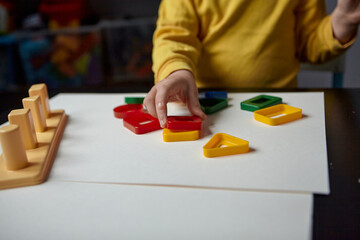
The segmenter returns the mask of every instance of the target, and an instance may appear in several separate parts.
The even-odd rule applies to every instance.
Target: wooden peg
[[[19,126],[23,141],[26,149],[33,149],[37,147],[37,139],[35,131],[34,124],[30,109],[26,108],[27,109],[20,109],[12,110],[8,116],[9,122],[11,124],[15,124]]]
[[[10,124],[11,125],[4,126],[0,128],[0,140],[3,153],[3,158],[6,163],[6,168],[9,170],[18,170],[26,167],[28,164],[25,147],[21,136],[20,129],[18,125]]]
[[[33,96],[35,97],[31,97],[25,98],[22,100],[24,109],[25,108],[29,108],[31,110],[31,114],[34,121],[34,124],[36,132],[44,132],[46,129],[46,122],[43,109],[42,106],[41,101],[39,96]]]
[[[46,84],[35,84],[31,86],[29,90],[29,95],[30,97],[39,96],[41,100],[43,111],[46,119],[50,117],[50,111],[49,98]]]

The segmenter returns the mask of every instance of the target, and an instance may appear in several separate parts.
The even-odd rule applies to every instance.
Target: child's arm
[[[167,115],[166,103],[172,101],[181,101],[185,103],[191,113],[205,119],[205,114],[201,111],[198,99],[198,93],[193,74],[196,70],[196,64],[200,53],[201,45],[199,38],[198,40],[199,24],[195,8],[192,1],[186,0],[162,0],[159,9],[159,14],[157,22],[157,27],[153,39],[154,44],[153,53],[153,68],[155,75],[155,80],[156,84],[147,95],[144,101],[145,106],[151,115],[158,118],[162,127],[166,127]]]
[[[193,75],[190,71],[186,70],[179,70],[172,73],[166,78],[155,85],[149,92],[144,100],[144,105],[148,111],[151,115],[158,118],[160,122],[161,127],[166,127],[167,121],[167,103],[171,101],[180,101],[186,104],[189,110],[192,114],[200,117],[205,120],[206,116],[201,110],[198,98],[198,92]]]
[[[353,38],[356,34],[358,26],[360,22],[360,0],[339,0],[337,6],[333,12],[332,24],[334,37],[343,44],[345,44]]]
[[[300,61],[314,63],[322,63],[338,56],[346,51],[354,42],[356,30],[353,33],[352,29],[355,23],[357,25],[356,21],[351,25],[349,21],[351,14],[359,11],[359,0],[338,0],[338,5],[331,15],[327,15],[325,5],[325,1],[313,0],[299,1],[299,4],[295,10],[296,22],[296,53],[297,57]]]

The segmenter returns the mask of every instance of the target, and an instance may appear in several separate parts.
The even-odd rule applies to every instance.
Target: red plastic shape
[[[143,113],[143,105],[141,104],[126,104],[117,107],[113,109],[114,115],[117,118],[121,118],[121,119],[126,117],[127,116],[134,114]]]
[[[194,116],[169,116],[167,119],[167,128],[171,130],[179,130],[188,131],[197,130],[201,130],[202,126],[202,120],[200,117]]]
[[[155,118],[149,114],[148,113],[145,113],[141,114],[136,114],[125,117],[123,120],[124,127],[128,128],[130,130],[136,134],[143,134],[157,130],[161,129],[160,124],[157,118]]]

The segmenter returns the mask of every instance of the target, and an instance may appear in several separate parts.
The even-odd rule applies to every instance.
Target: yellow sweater
[[[154,34],[153,67],[156,82],[165,78],[174,71],[181,69],[187,69],[194,73],[198,87],[227,88],[252,87],[270,87],[274,88],[287,87],[297,87],[296,77],[299,69],[300,61],[308,61],[314,63],[320,63],[339,55],[354,41],[342,46],[333,36],[331,22],[331,16],[327,16],[324,1],[320,0],[163,0],[160,6],[156,30]]]

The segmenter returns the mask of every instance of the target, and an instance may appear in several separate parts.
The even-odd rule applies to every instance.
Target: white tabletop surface
[[[302,109],[304,118],[278,126],[270,126],[255,120],[252,112],[240,110],[240,102],[258,95],[254,93],[243,93],[229,94],[229,107],[208,117],[204,124],[203,137],[197,141],[177,142],[163,142],[161,130],[141,135],[135,134],[123,126],[123,120],[113,117],[113,108],[124,103],[124,96],[144,96],[139,94],[60,94],[51,100],[52,109],[63,108],[70,117],[54,166],[51,177],[57,180],[67,180],[116,183],[129,183],[174,186],[192,186],[210,188],[260,190],[286,192],[302,192],[329,193],[323,93],[314,92],[310,93],[268,93],[283,98],[283,102]],[[215,132],[228,134],[249,141],[250,153],[214,158],[205,158],[202,148]],[[169,114],[183,113],[181,107],[172,105]]]
[[[162,130],[138,136],[124,127],[121,119],[114,118],[112,108],[124,104],[124,96],[145,96],[140,94],[60,94],[50,100],[51,109],[64,109],[70,117],[48,181],[40,185],[0,191],[0,239],[311,239],[313,192],[329,194],[323,93],[266,93],[281,97],[286,104],[303,109],[304,118],[279,126],[269,126],[254,120],[253,113],[240,110],[240,102],[260,94],[248,93],[229,94],[229,107],[208,117],[204,124],[202,138],[196,141],[167,143],[162,141]],[[250,141],[251,152],[244,154],[215,158],[205,158],[201,147],[217,132],[222,132]],[[187,113],[179,104],[169,104],[170,115],[182,115]]]
[[[69,183],[50,180],[37,186],[6,190],[0,191],[0,239],[13,240],[34,239],[38,240],[89,239],[135,239],[139,240],[146,239],[247,239],[251,240],[272,239],[280,240],[297,239],[309,239],[311,228],[312,194],[296,194],[214,190],[169,187],[130,186],[110,184]]]

